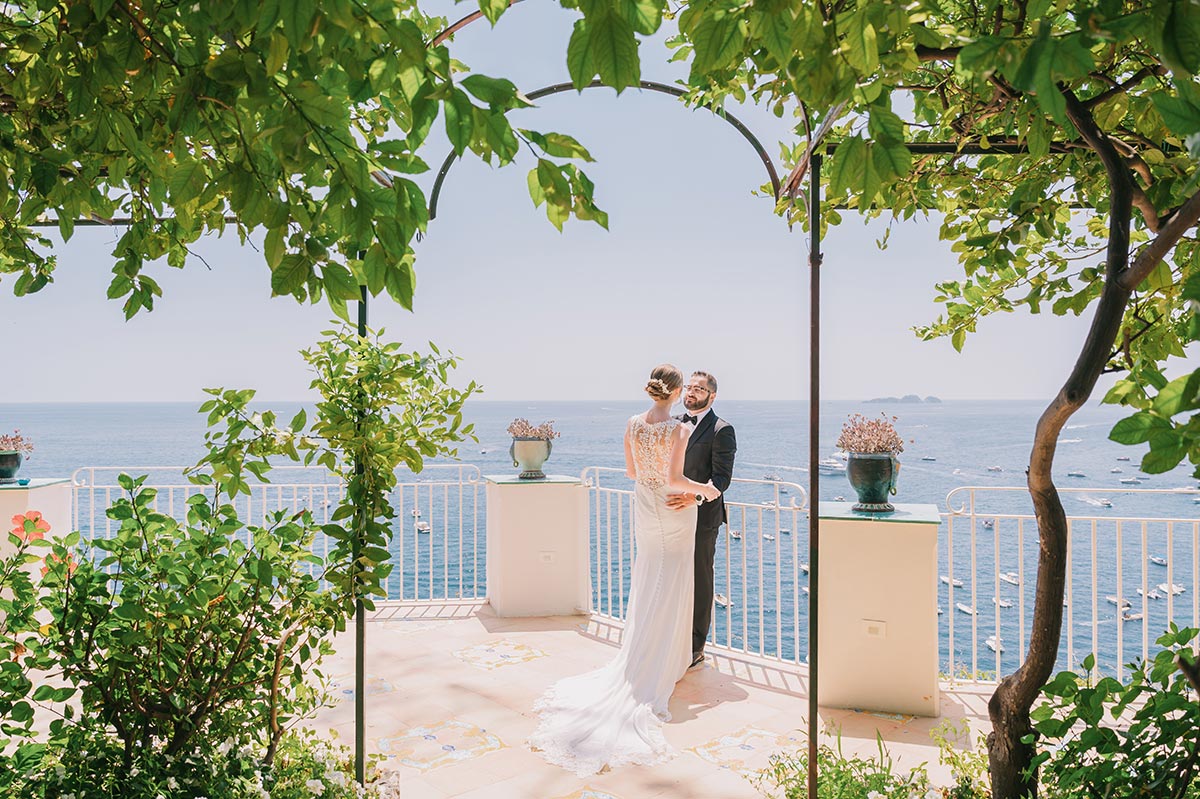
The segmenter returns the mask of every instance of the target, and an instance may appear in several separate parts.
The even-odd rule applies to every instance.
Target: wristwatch
[[[694,494],[697,504],[702,504],[706,501],[704,495],[699,493]]]

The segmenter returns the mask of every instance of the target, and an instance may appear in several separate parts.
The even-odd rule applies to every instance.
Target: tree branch
[[[1133,291],[1176,244],[1190,228],[1194,227],[1200,219],[1200,192],[1197,192],[1168,217],[1155,239],[1140,251],[1129,265],[1117,278],[1118,284],[1127,291]]]
[[[1123,83],[1116,83],[1106,76],[1093,73],[1093,76],[1111,83],[1111,88],[1082,102],[1083,107],[1090,110],[1097,106],[1118,95],[1123,94],[1148,77],[1155,76],[1160,77],[1167,74],[1167,69],[1159,63],[1141,68]]]
[[[961,47],[943,48],[932,48],[918,44],[915,49],[915,53],[920,61],[934,61],[951,62],[955,61],[962,48]]]

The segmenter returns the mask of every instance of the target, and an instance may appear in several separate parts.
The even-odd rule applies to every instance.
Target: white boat
[[[1005,609],[1013,607],[1013,603],[1011,601],[999,598],[1000,597],[993,597],[994,604],[1001,608]]]
[[[952,578],[947,575],[943,575],[939,578],[942,583],[956,587],[963,587],[964,584],[962,580],[957,578]]]
[[[975,609],[972,607],[964,603],[956,603],[956,607],[959,611],[971,616],[975,615]]]
[[[991,472],[1003,472],[1003,467],[996,465],[987,467],[987,470]]]
[[[715,593],[714,600],[717,606],[727,608],[731,606],[731,601],[723,593]]]
[[[787,494],[789,493],[789,489],[785,486],[781,486],[780,485],[779,490],[781,494]]]
[[[1139,484],[1138,479],[1130,477],[1131,478],[1123,478],[1119,481],[1123,484],[1131,485],[1135,485]]]
[[[778,481],[781,479],[777,473],[770,472],[763,475],[762,479],[768,481]]]
[[[838,495],[834,497],[834,501],[836,501],[840,502],[845,501],[845,497],[841,495]],[[1198,498],[1196,503],[1200,503],[1200,498]]]
[[[1020,584],[1020,579],[1017,573],[1012,571],[999,574],[1000,580],[1009,584],[1019,586]]]
[[[805,573],[809,573],[810,568],[808,563],[801,563],[800,568],[801,572]]]
[[[1149,556],[1149,562],[1155,565],[1162,566],[1164,567],[1168,565],[1167,559],[1159,556]]]
[[[847,468],[846,464],[834,458],[825,458],[818,461],[818,470],[822,473],[833,474],[844,473]]]
[[[937,606],[937,613],[939,616],[944,614],[944,610],[941,606]]]
[[[1111,500],[1106,498],[1100,498],[1098,501],[1101,507],[1110,508],[1114,506]]]
[[[428,522],[422,521],[416,522],[415,528],[418,533],[430,533],[432,528]]]
[[[1165,595],[1178,595],[1184,593],[1186,589],[1181,585],[1173,583],[1169,585],[1165,582],[1157,585],[1156,588]]]
[[[802,586],[801,589],[804,594],[809,594],[810,590],[808,586]]]
[[[772,541],[776,540],[775,536],[767,533],[763,533],[763,539],[765,540]]]
[[[995,526],[995,520],[991,519],[986,519],[982,521],[982,527],[989,529],[993,529]]]
[[[773,500],[768,500],[763,503],[764,506],[771,508],[776,507],[777,503]]]
[[[1131,607],[1130,601],[1114,595],[1107,595],[1105,598],[1108,603],[1116,605],[1123,610]]]
[[[418,518],[422,515],[420,510],[415,508],[410,511],[412,517],[417,518]]]
[[[1115,467],[1110,470],[1110,473],[1121,473],[1124,471],[1119,467]]]
[[[930,456],[923,456],[921,459],[922,461],[933,462],[937,460],[936,457]]]
[[[985,639],[985,644],[993,651],[1001,654],[1004,650],[1003,642],[1002,638],[995,636],[990,636]]]
[[[1118,461],[1130,461],[1130,457],[1126,456],[1120,456],[1115,459]]]
[[[1122,612],[1121,619],[1124,621],[1132,621],[1141,620],[1144,618],[1144,614],[1139,612],[1137,613],[1131,613],[1128,611]]]
[[[739,531],[735,529],[729,529],[729,538],[736,540],[741,540],[742,537]]]
[[[1077,471],[1069,471],[1067,474],[1068,477],[1085,478],[1087,474]]]
[[[1136,593],[1140,596],[1144,596],[1148,599],[1153,600],[1158,600],[1163,598],[1163,594],[1156,589],[1150,589],[1148,592],[1143,590],[1142,588],[1138,588]]]

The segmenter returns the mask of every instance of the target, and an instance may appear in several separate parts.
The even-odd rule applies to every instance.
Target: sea
[[[895,503],[935,505],[945,515],[958,508],[976,515],[942,520],[939,536],[939,657],[944,673],[987,678],[1016,668],[1028,639],[1038,551],[1036,525],[1014,517],[1032,512],[1028,494],[1022,490],[1035,427],[1046,401],[947,401],[941,402],[828,401],[821,404],[819,454],[830,458],[843,421],[852,413],[888,416],[905,440]],[[1077,412],[1059,436],[1054,472],[1068,517],[1086,517],[1071,523],[1071,594],[1058,667],[1075,668],[1092,651],[1108,674],[1156,648],[1154,642],[1172,620],[1181,626],[1200,626],[1196,579],[1200,557],[1200,486],[1186,463],[1166,474],[1144,475],[1137,468],[1146,447],[1123,446],[1107,439],[1111,427],[1129,410],[1093,403]],[[196,403],[0,404],[0,432],[19,428],[37,447],[20,471],[23,477],[81,477],[89,467],[122,467],[132,474],[165,474],[164,467],[193,465],[202,454],[205,420]],[[807,650],[807,598],[797,593],[808,578],[795,567],[807,561],[807,515],[801,511],[788,522],[777,512],[770,521],[732,522],[754,533],[731,541],[726,528],[718,543],[717,589],[730,597],[730,608],[717,608],[714,640],[787,660],[803,660]],[[623,468],[622,436],[627,418],[646,406],[638,401],[469,401],[464,412],[478,439],[462,442],[455,462],[476,467],[484,475],[513,473],[506,427],[517,416],[537,424],[551,419],[561,435],[545,468],[548,473],[577,477],[591,467]],[[786,502],[800,501],[809,485],[808,403],[785,401],[718,401],[716,411],[736,428],[735,477],[754,481],[769,477],[793,484]],[[594,569],[593,601],[600,607],[623,604],[620,594],[628,584],[629,550],[622,551],[614,564],[593,528],[593,555],[617,574],[616,582]],[[823,502],[854,498],[843,473],[820,474],[818,491]],[[750,483],[735,485],[728,498],[753,505],[780,495],[773,489]],[[421,596],[422,564],[398,551],[400,576]],[[1185,589],[1168,599],[1148,599],[1135,591],[1169,581]],[[304,402],[261,402],[254,406],[289,420]],[[464,579],[477,587],[485,568],[482,561],[469,563]],[[999,571],[1023,574],[1021,586],[996,581]],[[1131,603],[1124,615],[1142,614],[1142,618],[1123,620],[1116,601]],[[444,553],[429,563],[446,566]],[[984,646],[990,636],[1000,652]]]

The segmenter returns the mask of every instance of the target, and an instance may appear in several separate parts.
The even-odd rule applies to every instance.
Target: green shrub
[[[1163,648],[1151,661],[1130,664],[1131,676],[1126,685],[1109,676],[1096,681],[1069,671],[1058,673],[1041,691],[1047,699],[1031,712],[1041,751],[1034,760],[1047,796],[1059,799],[1153,797],[1157,799],[1195,799],[1200,796],[1200,786],[1194,780],[1200,744],[1200,707],[1183,674],[1176,669],[1175,659],[1198,635],[1195,628],[1178,629],[1174,624],[1156,643]],[[1090,674],[1096,660],[1089,654],[1082,666]]]
[[[940,798],[942,794],[931,786],[924,766],[919,766],[905,773],[896,771],[881,739],[877,738],[878,758],[847,757],[841,752],[840,736],[836,748],[825,745],[818,747],[818,799],[928,799]],[[755,786],[766,795],[788,799],[808,799],[807,783],[808,763],[807,749],[771,755],[768,767],[755,777]]]

